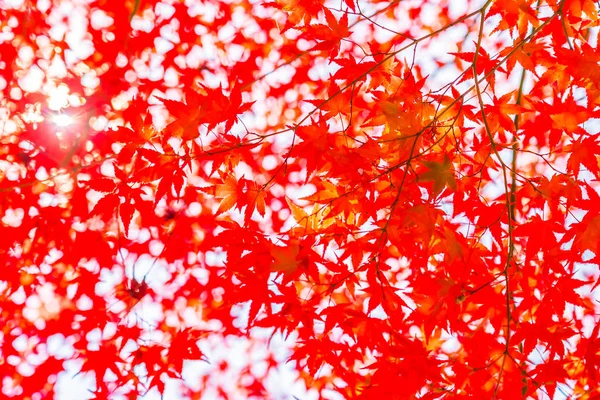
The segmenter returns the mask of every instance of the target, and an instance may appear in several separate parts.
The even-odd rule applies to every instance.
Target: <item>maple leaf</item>
[[[237,204],[239,198],[243,196],[242,188],[238,185],[238,181],[234,176],[230,175],[225,177],[222,184],[217,185],[214,187],[214,191],[215,197],[221,199],[217,213],[220,214],[227,211],[233,207]]]
[[[131,199],[127,199],[126,201],[120,204],[119,209],[119,214],[124,226],[125,235],[128,235],[130,224],[134,214],[135,208],[131,201]]]
[[[598,335],[600,328],[600,324],[596,323],[589,337],[582,339],[579,343],[577,349],[577,353],[585,363],[585,370],[591,382],[595,384],[598,380],[598,368],[600,368],[600,342]]]
[[[114,191],[116,187],[115,183],[112,179],[106,178],[101,178],[99,179],[95,179],[91,181],[85,181],[89,188],[97,191],[103,193],[110,193]]]
[[[585,218],[583,221],[572,228],[577,233],[574,245],[579,251],[590,250],[597,254],[600,254],[600,250],[599,246],[600,242],[600,216],[596,216],[589,218]]]
[[[528,24],[530,23],[534,26],[539,26],[538,17],[528,2],[517,0],[505,0],[501,1],[495,2],[489,10],[489,15],[500,15],[502,18],[498,26],[493,32],[504,30],[512,31],[513,29],[517,30],[521,37],[524,37],[527,33]]]
[[[527,258],[537,257],[537,253],[541,250],[549,252],[553,250],[558,243],[555,233],[563,233],[565,228],[557,222],[551,221],[545,221],[536,215],[527,223],[516,227],[513,232],[515,236],[523,236],[528,237],[527,248]]]
[[[199,129],[200,125],[206,124],[209,131],[219,124],[225,122],[225,128],[228,132],[236,120],[238,115],[248,110],[254,102],[242,103],[241,98],[241,93],[239,88],[233,88],[228,96],[224,93],[222,88],[210,88],[205,86],[201,86],[200,91],[190,90],[186,91],[187,99],[187,103],[171,100],[156,96],[155,97],[163,103],[167,109],[176,119],[167,126],[162,134],[169,136],[179,137],[185,140],[189,140],[197,138],[200,134]]]
[[[451,170],[452,164],[446,153],[442,162],[424,162],[424,165],[429,169],[418,176],[420,180],[426,182],[433,181],[433,196],[436,197],[447,187],[456,190],[457,186],[453,171]]]
[[[325,112],[324,118],[328,119],[338,115],[349,115],[352,110],[352,91],[342,91],[339,86],[332,82],[328,89],[328,98],[320,100],[305,100],[303,101],[308,102],[319,108],[320,110]],[[360,90],[360,84],[353,90],[358,91]]]
[[[273,263],[270,269],[275,272],[282,272],[286,274],[290,274],[296,271],[299,265],[298,255],[300,250],[299,241],[295,239],[293,239],[284,246],[278,246],[276,245],[272,246],[270,252],[273,258]]]
[[[474,78],[472,64],[476,60],[475,70],[476,70],[478,79],[483,76],[487,76],[487,80],[493,88],[495,84],[495,74],[489,74],[493,69],[497,69],[500,72],[508,73],[501,65],[499,65],[496,59],[491,58],[489,54],[482,45],[481,47],[478,47],[479,51],[475,59],[475,52],[460,52],[448,53],[457,57],[456,60],[459,68],[462,68],[462,60],[471,63],[464,72],[460,81],[464,81]]]
[[[292,157],[301,157],[306,159],[307,167],[307,180],[313,172],[317,171],[323,164],[323,153],[329,149],[328,132],[329,128],[322,118],[316,123],[310,125],[297,127],[295,132],[301,142],[295,145],[290,154]]]
[[[513,97],[513,93],[508,93],[498,99],[494,99],[493,105],[486,105],[484,108],[488,125],[491,131],[497,131],[500,127],[508,131],[514,131],[514,118],[512,118],[508,115],[521,114],[529,110],[516,104],[511,104],[511,100]]]
[[[317,15],[323,8],[323,7],[320,1],[312,0],[278,0],[275,2],[268,2],[263,5],[268,6],[273,6],[289,13],[288,21],[282,31],[284,32],[302,22],[306,25],[310,24],[311,19]]]
[[[116,376],[120,376],[121,373],[117,365],[118,362],[122,361],[112,344],[103,344],[100,349],[95,351],[91,350],[86,350],[84,354],[85,356],[83,365],[81,367],[80,373],[90,372],[94,372],[97,384],[99,388],[106,387],[104,381],[104,377],[107,371],[113,372]]]
[[[158,203],[165,195],[169,199],[175,198],[179,197],[179,194],[183,188],[186,175],[182,168],[175,165],[168,165],[168,164],[164,167],[170,167],[171,171],[168,175],[165,170],[165,172],[161,179],[159,184],[156,190],[154,203]],[[175,196],[172,195],[171,189],[174,189]]]
[[[375,68],[377,65],[377,63],[373,61],[366,61],[357,63],[354,57],[348,58],[337,58],[332,61],[341,66],[336,72],[333,76],[333,79],[338,80],[351,80],[357,82],[362,80],[366,80],[368,72]]]
[[[326,19],[327,25],[317,24],[310,25],[304,28],[308,38],[321,41],[311,49],[314,50],[329,50],[329,57],[332,61],[338,55],[341,41],[353,33],[348,28],[348,16],[345,12],[339,21],[335,18],[333,14],[327,7],[323,9]]]
[[[582,165],[587,168],[588,171],[592,173],[598,178],[600,178],[600,170],[598,158],[600,154],[600,145],[595,137],[587,137],[576,141],[569,147],[570,155],[567,164],[567,169],[577,176]]]
[[[292,228],[291,232],[300,235],[300,236],[309,235],[317,231],[319,227],[327,227],[334,223],[333,217],[328,217],[328,213],[326,209],[315,204],[315,205],[311,213],[306,212],[302,207],[300,207],[287,198],[285,199],[291,211],[292,215],[298,226]]]
[[[198,347],[197,342],[201,333],[189,328],[186,328],[175,333],[168,351],[167,358],[168,362],[174,364],[175,371],[181,374],[183,367],[183,360],[201,360],[208,361]]]
[[[255,182],[246,180],[245,184],[247,203],[247,207],[245,213],[245,218],[247,222],[251,218],[254,211],[256,209],[261,217],[265,217],[266,207],[266,193],[264,187]]]
[[[598,21],[598,12],[597,7],[593,0],[574,0],[567,2],[566,9],[569,13],[578,18],[582,18],[582,13],[585,13],[587,17],[594,21]]]
[[[118,195],[114,194],[108,194],[100,199],[96,204],[92,210],[90,214],[91,216],[96,215],[100,215],[105,221],[113,217],[117,208],[120,204],[120,199]]]

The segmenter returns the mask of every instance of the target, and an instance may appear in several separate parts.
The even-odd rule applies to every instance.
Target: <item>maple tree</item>
[[[600,283],[600,144],[594,119],[600,118],[600,66],[598,5],[593,0],[381,1],[276,0],[271,2],[146,0],[107,1],[0,0],[0,366],[3,396],[14,398],[60,398],[55,383],[70,362],[81,376],[93,378],[92,398],[136,398],[149,392],[164,394],[170,384],[182,398],[272,398],[274,377],[287,367],[310,395],[325,398],[453,399],[600,398],[600,321],[595,293]],[[214,355],[230,345],[231,337],[248,344],[232,356],[237,364]],[[183,379],[188,365],[203,365],[198,379]]]

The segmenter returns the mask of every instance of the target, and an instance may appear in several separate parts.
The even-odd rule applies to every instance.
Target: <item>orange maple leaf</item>
[[[451,168],[452,164],[447,155],[445,155],[443,162],[423,162],[428,169],[429,170],[419,175],[419,179],[424,182],[433,181],[433,194],[436,198],[444,189],[446,186],[456,191],[457,183]]]

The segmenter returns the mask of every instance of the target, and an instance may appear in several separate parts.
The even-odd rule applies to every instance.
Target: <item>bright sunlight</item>
[[[61,113],[62,114],[57,114],[52,117],[53,123],[58,126],[62,127],[66,127],[70,125],[74,122],[72,117],[67,114]]]

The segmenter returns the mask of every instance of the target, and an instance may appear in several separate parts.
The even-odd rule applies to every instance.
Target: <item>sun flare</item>
[[[61,114],[54,115],[52,118],[54,124],[61,127],[66,127],[70,125],[74,122],[72,117],[67,114],[65,114],[61,113]]]

